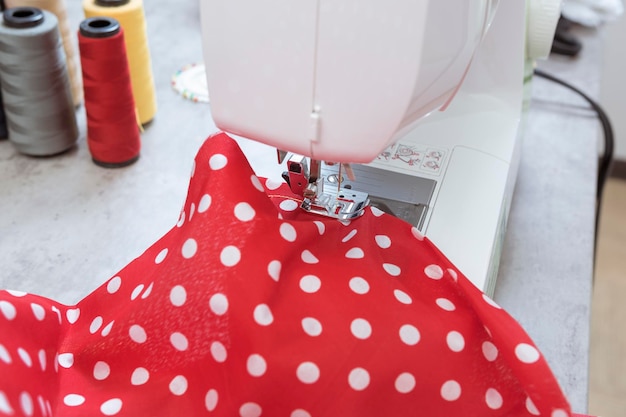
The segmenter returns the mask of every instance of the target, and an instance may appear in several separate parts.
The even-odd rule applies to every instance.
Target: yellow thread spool
[[[155,89],[151,66],[150,54],[147,39],[146,25],[142,0],[83,0],[83,7],[84,13],[87,18],[101,16],[114,18],[120,23],[125,33],[125,43],[129,64],[132,88],[140,123],[145,124],[153,119],[157,110]]]
[[[56,15],[58,21],[58,25],[63,44],[66,57],[66,63],[71,87],[71,91],[74,105],[77,106],[82,102],[83,96],[82,79],[77,64],[76,54],[74,46],[73,32],[70,28],[68,20],[66,4],[65,0],[6,0],[5,4],[7,8],[22,7],[32,7],[49,11]]]

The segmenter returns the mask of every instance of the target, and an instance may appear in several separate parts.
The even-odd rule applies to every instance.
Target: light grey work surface
[[[522,150],[522,159],[512,205],[495,294],[496,301],[521,323],[545,356],[576,412],[583,413],[587,411],[589,363],[590,311],[592,289],[596,182],[597,181],[599,122],[587,103],[570,90],[535,76],[530,110]],[[580,29],[576,33],[585,44],[581,55],[575,59],[557,56],[539,64],[540,68],[578,87],[593,97],[597,97],[600,89],[600,72],[602,61],[602,32]]]
[[[170,88],[170,77],[183,65],[202,60],[197,0],[152,0],[145,3],[159,108],[155,119],[142,136],[143,146],[140,160],[130,167],[114,170],[103,169],[92,163],[86,146],[83,107],[77,113],[83,133],[75,149],[61,156],[39,159],[19,155],[7,141],[0,142],[0,288],[18,289],[47,296],[69,304],[75,303],[139,255],[176,223],[184,198],[194,155],[205,138],[216,129],[210,118],[210,106],[185,100]],[[592,115],[581,107],[575,97],[559,87],[537,80],[526,133],[522,161],[505,244],[496,298],[527,330],[544,353],[576,411],[585,412],[587,399],[589,319],[592,267],[597,124]],[[600,38],[585,33],[586,46],[582,57],[575,61],[555,59],[543,66],[584,87],[593,94],[598,90]],[[72,26],[77,28],[82,16],[79,1],[69,1],[68,6]]]

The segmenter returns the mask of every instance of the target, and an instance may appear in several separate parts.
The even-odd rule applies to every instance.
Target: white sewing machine
[[[294,153],[286,162],[286,177],[292,189],[303,196],[303,209],[343,219],[357,218],[364,206],[371,203],[414,224],[481,289],[492,294],[518,164],[525,81],[532,60],[548,55],[560,9],[560,0],[312,0],[295,2],[291,0],[203,0],[201,4],[204,50],[212,114],[216,125],[224,131]],[[275,177],[283,168],[270,168],[267,163],[276,153],[242,141],[243,150],[257,155],[250,160],[259,175]],[[342,164],[329,165],[320,161],[363,164],[341,171]],[[279,152],[282,161],[288,152]]]

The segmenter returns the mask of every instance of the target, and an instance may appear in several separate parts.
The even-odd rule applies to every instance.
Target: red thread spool
[[[106,167],[122,167],[132,164],[139,158],[140,146],[140,136],[135,104],[132,91],[123,31],[118,21],[107,17],[95,17],[84,20],[81,24],[78,37],[83,75],[83,84],[87,117],[87,141],[94,162],[98,165]]]

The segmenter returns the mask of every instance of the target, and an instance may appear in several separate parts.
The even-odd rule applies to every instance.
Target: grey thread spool
[[[9,139],[20,153],[36,156],[47,156],[64,152],[73,146],[79,135],[62,44],[59,33],[57,17],[53,14],[36,8],[20,7],[5,10],[0,28],[0,79],[8,130]]]
[[[6,123],[6,119],[4,111],[4,106],[1,93],[1,89],[0,91],[0,139],[6,139],[8,135]],[[5,7],[4,0],[0,0],[0,11],[4,11]]]

